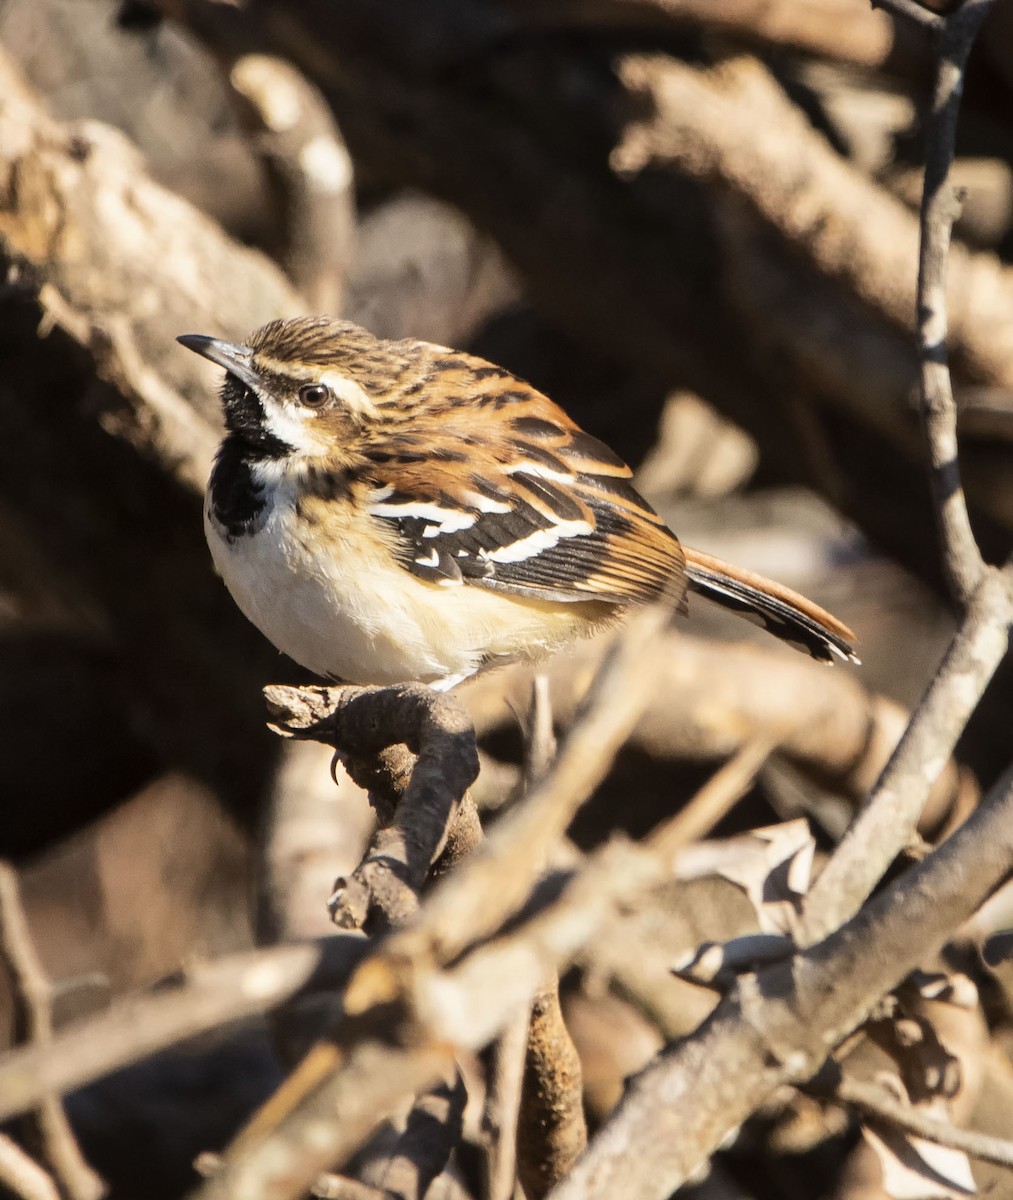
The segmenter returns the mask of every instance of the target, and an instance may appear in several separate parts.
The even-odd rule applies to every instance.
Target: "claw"
[[[345,769],[350,758],[346,753],[339,749],[335,750],[330,763],[330,775],[336,787],[341,785],[336,773],[337,768],[339,764]]]

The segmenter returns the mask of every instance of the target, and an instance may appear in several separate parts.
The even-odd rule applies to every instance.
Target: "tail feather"
[[[855,635],[848,627],[831,614],[803,596],[782,585],[691,548],[684,546],[686,576],[690,590],[762,627],[775,636],[823,662],[830,663],[836,658],[856,663],[860,661],[854,651]]]

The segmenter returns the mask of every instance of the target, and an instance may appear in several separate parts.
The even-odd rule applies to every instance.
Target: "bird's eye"
[[[299,390],[298,395],[300,403],[311,408],[320,408],[331,398],[331,390],[327,385],[320,383],[303,385]]]

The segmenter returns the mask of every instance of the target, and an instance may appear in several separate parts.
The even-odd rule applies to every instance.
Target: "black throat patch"
[[[211,513],[223,530],[225,538],[230,542],[255,531],[260,517],[266,505],[263,488],[255,480],[252,468],[257,459],[249,454],[248,449],[236,435],[229,435],[220,447],[209,482],[209,501]]]
[[[282,458],[294,452],[294,448],[271,432],[268,426],[267,415],[260,399],[251,389],[231,374],[227,374],[220,395],[226,428],[229,434],[243,446],[247,457],[252,461]]]
[[[253,472],[255,463],[284,458],[294,453],[294,448],[269,431],[263,404],[253,391],[229,373],[221,392],[227,434],[220,447],[209,482],[210,511],[230,542],[254,532],[266,504],[263,487],[256,482]]]

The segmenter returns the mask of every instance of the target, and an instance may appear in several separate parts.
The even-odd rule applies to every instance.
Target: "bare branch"
[[[1004,1167],[1013,1168],[1013,1141],[961,1128],[927,1114],[903,1102],[880,1085],[843,1075],[832,1089],[833,1098],[868,1115],[896,1126],[915,1136],[965,1153],[972,1157]]]
[[[50,1043],[17,1048],[0,1057],[0,1121],[35,1106],[47,1093],[63,1093],[177,1042],[249,1016],[264,1013],[305,987],[340,987],[369,949],[361,938],[348,935],[332,935],[315,943],[293,944],[237,954],[194,967],[180,985],[116,1002],[107,1011],[61,1030]]]
[[[377,1113],[390,1113],[455,1068],[450,1044],[418,1043],[408,1047],[393,1045],[369,1035],[366,1030],[349,1026],[346,1044],[319,1043],[275,1095],[271,1097],[223,1156],[221,1169],[193,1193],[195,1200],[291,1200],[303,1194],[322,1172],[363,1143],[377,1123]],[[301,1103],[291,1108],[292,1092],[298,1093]]]
[[[452,1068],[454,1047],[476,1048],[487,1044],[535,993],[547,975],[568,961],[594,934],[604,916],[621,897],[659,876],[652,857],[618,842],[599,851],[548,906],[510,933],[481,946],[449,970],[434,970],[426,954],[412,954],[408,947],[435,945],[444,925],[444,910],[433,901],[450,893],[462,907],[475,909],[484,917],[491,909],[483,890],[501,889],[508,877],[471,872],[467,863],[447,878],[420,909],[414,928],[392,934],[381,943],[350,982],[345,994],[346,1018],[335,1032],[336,1042],[319,1043],[227,1151],[224,1170],[195,1194],[203,1200],[279,1200],[298,1195],[320,1171],[344,1159],[360,1145],[375,1125],[377,1112],[389,1111]]]
[[[760,737],[744,744],[737,753],[721,766],[680,811],[654,831],[648,840],[648,845],[666,861],[670,859],[687,844],[704,836],[734,805],[753,784],[757,773],[769,757],[774,747],[770,740]]]
[[[938,34],[943,31],[945,24],[945,19],[942,15],[927,8],[916,0],[872,0],[873,7],[890,11],[934,34]]]
[[[354,1179],[328,1172],[317,1177],[310,1189],[309,1194],[317,1200],[387,1200],[386,1194],[378,1189]],[[204,1152],[194,1161],[194,1169],[204,1178],[211,1178],[221,1167],[223,1160],[220,1154],[212,1152]]]
[[[768,741],[801,772],[849,798],[863,801],[877,780],[909,720],[909,713],[884,697],[869,694],[855,675],[829,671],[797,654],[787,655],[775,645],[714,643],[669,628],[655,643],[657,682],[644,711],[630,735],[631,743],[656,759],[726,760],[754,740]],[[522,706],[530,690],[531,668],[516,663],[489,679],[478,678],[462,696],[481,735],[512,721],[512,710]],[[577,647],[549,664],[552,705],[560,726],[571,725],[593,668],[608,642],[603,639]],[[961,787],[955,762],[944,764],[937,786],[932,790],[931,819],[935,821],[950,808]]]
[[[604,1125],[570,1175],[552,1192],[552,1200],[601,1200],[622,1194],[663,1200],[708,1159],[726,1137],[780,1085],[811,1078],[830,1051],[863,1021],[875,1003],[928,955],[935,952],[1013,870],[1013,770],[962,827],[935,852],[868,903],[856,917],[829,938],[791,960],[742,978],[701,1029],[659,1056],[631,1085],[611,1119]]]
[[[967,62],[974,40],[993,0],[967,0],[944,21],[930,115],[926,132],[925,170],[920,215],[920,247],[917,292],[917,316],[922,412],[928,440],[932,484],[948,579],[958,602],[966,606],[982,574],[984,564],[971,527],[958,464],[957,418],[947,357],[948,314],[947,307],[947,267],[952,227],[959,209],[948,179],[955,152],[957,122]]]
[[[229,75],[232,85],[245,100],[257,134],[255,142],[278,196],[277,242],[271,249],[314,312],[340,313],[342,288],[351,259],[355,228],[355,216],[352,162],[325,98],[290,62],[264,55],[246,55],[234,64]]]
[[[67,127],[48,117],[5,54],[0,56],[0,256],[38,297],[48,327],[62,326],[94,359],[97,375],[115,386],[119,408],[110,405],[97,415],[106,429],[155,459],[190,488],[203,490],[214,451],[218,418],[210,371],[175,345],[171,334],[190,328],[240,337],[272,317],[296,314],[302,307],[297,294],[269,259],[230,240],[215,222],[146,176],[137,151],[118,131],[94,121]]]
[[[349,879],[337,881],[331,909],[336,923],[347,928],[363,928],[371,916],[388,926],[401,924],[417,909],[419,892],[435,859],[443,850],[467,788],[479,773],[472,724],[456,699],[421,685],[405,685],[393,688],[294,688],[273,686],[264,690],[274,727],[285,735],[318,740],[341,749],[356,758],[368,757],[403,742],[418,755],[389,823],[380,825],[363,860]],[[399,764],[399,779],[404,780],[403,764]]]
[[[0,961],[10,976],[14,1008],[14,1018],[20,1040],[30,1046],[52,1046],[54,1037],[51,986],[36,952],[21,899],[17,872],[8,864],[0,861]],[[41,1096],[32,1116],[34,1129],[43,1157],[67,1200],[96,1200],[105,1193],[105,1185],[84,1159],[57,1093],[50,1092]]]
[[[6,1134],[0,1133],[0,1185],[20,1200],[62,1200],[51,1176],[40,1166]]]
[[[587,1131],[583,1108],[581,1063],[564,1022],[560,1006],[558,980],[554,979],[552,984],[537,995],[532,1005],[521,1102],[519,1113],[517,1162],[519,1180],[528,1200],[541,1200],[556,1183],[563,1179],[587,1144]]]
[[[585,30],[602,26],[664,28],[667,24],[703,26],[733,37],[868,66],[882,65],[896,49],[897,32],[887,14],[871,11],[867,0],[769,0],[760,6],[751,0],[591,0],[575,5],[572,0],[544,0],[536,5],[527,0],[512,0],[508,7],[525,29],[551,27]]]
[[[309,1193],[318,1200],[388,1200],[384,1193],[354,1179],[330,1173],[325,1173],[317,1178]]]
[[[833,151],[757,60],[739,55],[704,71],[665,56],[629,57],[620,67],[624,83],[650,103],[646,120],[628,126],[611,162],[620,175],[631,178],[646,167],[671,166],[722,194],[736,198],[807,257],[822,274],[840,282],[899,329],[912,329],[918,300],[914,267],[919,255],[919,227],[910,210]],[[1008,314],[1013,295],[1013,272],[993,258],[955,245],[945,271],[950,298],[951,344],[975,379],[1013,383],[1013,325]]]
[[[378,1179],[383,1194],[395,1200],[423,1200],[431,1182],[443,1171],[452,1152],[461,1140],[463,1114],[468,1094],[459,1072],[455,1070],[452,1083],[440,1082],[417,1098],[409,1115],[404,1132],[398,1140]]]
[[[490,1060],[486,1099],[482,1122],[483,1137],[486,1144],[486,1167],[488,1200],[512,1200],[516,1190],[517,1134],[530,1016],[529,1008],[525,1009],[510,1021],[488,1053]]]
[[[804,943],[814,943],[858,910],[898,852],[910,841],[930,789],[1008,648],[1008,627],[1013,617],[1013,582],[1009,573],[987,570],[972,600],[960,629],[867,802],[813,886],[805,902],[799,936]]]

